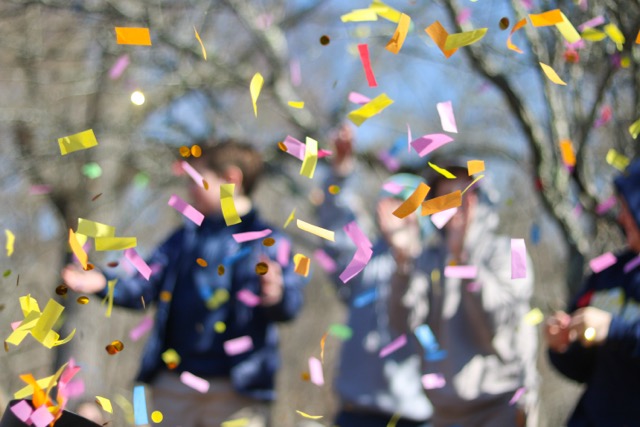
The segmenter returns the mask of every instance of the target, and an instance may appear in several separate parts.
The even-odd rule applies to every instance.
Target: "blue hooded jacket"
[[[617,255],[617,263],[589,277],[583,289],[569,307],[569,312],[588,306],[596,307],[609,312],[613,315],[606,341],[602,345],[585,348],[578,342],[573,343],[565,353],[549,352],[551,362],[564,375],[578,382],[586,383],[586,389],[569,420],[567,427],[588,427],[597,426],[616,427],[640,425],[640,258],[638,253],[629,250]],[[626,201],[640,227],[640,161],[636,160],[614,183],[618,192]]]

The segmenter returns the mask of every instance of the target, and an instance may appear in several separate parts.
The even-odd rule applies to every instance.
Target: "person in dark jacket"
[[[616,263],[590,276],[582,289],[570,305],[568,312],[557,312],[547,321],[545,333],[551,362],[566,377],[587,385],[585,390],[568,422],[568,427],[586,427],[597,426],[616,427],[640,425],[640,159],[636,159],[614,182],[618,197],[620,211],[617,219],[625,234],[628,247],[616,256]]]
[[[250,196],[262,169],[262,157],[247,144],[228,141],[204,148],[202,156],[191,161],[191,166],[201,174],[206,184],[192,183],[190,189],[194,207],[206,216],[200,226],[190,221],[176,231],[156,250],[148,261],[154,272],[148,281],[140,275],[119,279],[114,288],[114,304],[139,309],[145,304],[157,303],[157,310],[153,328],[144,351],[138,379],[151,385],[155,407],[164,414],[163,425],[189,427],[219,426],[223,421],[244,418],[246,426],[257,427],[268,425],[270,401],[275,398],[274,377],[279,364],[276,322],[292,320],[302,307],[302,288],[307,279],[294,273],[294,267],[288,255],[290,244],[286,236],[275,230],[269,235],[270,241],[261,239],[237,242],[233,234],[271,229],[254,210]],[[69,265],[62,272],[63,281],[75,291],[107,295],[106,283],[113,277],[95,270],[87,271]],[[235,184],[233,202],[242,222],[227,226],[221,207],[220,186],[229,183]],[[202,386],[193,388],[194,376],[205,380],[194,380]]]

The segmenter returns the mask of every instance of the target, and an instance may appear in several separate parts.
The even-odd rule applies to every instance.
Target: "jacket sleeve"
[[[180,250],[182,243],[183,231],[180,230],[175,233],[153,252],[151,256],[146,262],[152,268],[152,273],[148,281],[138,272],[129,277],[121,278],[107,273],[103,273],[107,280],[117,279],[113,292],[114,304],[123,307],[135,309],[143,309],[145,305],[157,301],[162,283],[166,278],[172,258],[175,258],[175,253]],[[107,295],[108,291],[108,286],[96,295],[103,297]]]
[[[607,339],[604,345],[605,349],[621,352],[629,357],[640,358],[640,320],[631,321],[627,321],[620,316],[613,316],[611,322]]]

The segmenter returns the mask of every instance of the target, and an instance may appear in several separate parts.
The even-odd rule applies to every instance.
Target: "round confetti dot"
[[[508,18],[506,17],[504,17],[500,19],[499,24],[499,28],[502,30],[506,30],[509,26],[510,22]]]
[[[77,298],[77,303],[82,304],[80,305],[85,305],[89,303],[89,298],[86,296],[81,296]]]
[[[89,263],[87,263],[87,267],[83,269],[86,271],[90,271],[94,269],[96,267],[93,264]]]
[[[209,185],[207,181],[203,179],[203,185],[205,190],[208,190],[209,189]]]
[[[281,151],[286,152],[288,151],[288,149],[286,145],[282,142],[278,142],[278,146]]]
[[[433,269],[431,275],[431,279],[432,283],[436,283],[440,281],[441,275],[439,270],[435,269]]]
[[[166,291],[162,291],[159,296],[161,301],[166,302],[167,302],[171,301],[172,297],[172,296],[171,292],[164,290]]]
[[[256,273],[260,275],[265,275],[268,271],[269,267],[268,266],[265,262],[258,262],[260,263],[256,264],[255,269]]]
[[[62,284],[62,285],[57,286],[55,291],[57,295],[62,296],[66,295],[68,292],[68,288],[66,285]]]
[[[225,273],[225,269],[223,265],[219,265],[217,269],[218,275],[222,276]]]
[[[7,270],[5,270],[3,274],[3,278],[4,276],[5,278],[11,275],[11,270],[9,269]]]
[[[153,411],[151,415],[151,418],[154,423],[161,423],[163,420],[163,414],[159,411]]]
[[[322,35],[320,38],[320,44],[324,46],[328,45],[330,42],[330,37],[327,35]]]
[[[222,333],[226,331],[226,324],[223,322],[219,321],[214,324],[214,330],[218,333]]]
[[[118,351],[122,351],[124,347],[123,343],[122,342],[118,340],[113,340],[115,341],[112,341],[110,345],[111,345]]]
[[[182,146],[179,148],[179,152],[181,156],[186,158],[191,156],[191,151],[188,147],[184,146]]]
[[[203,267],[207,267],[208,264],[205,259],[199,258],[198,257],[196,261],[199,266]]]
[[[304,381],[310,381],[310,373],[308,372],[302,372],[301,375],[301,379]]]
[[[113,268],[117,267],[120,264],[116,261],[112,261],[107,264],[108,267]]]
[[[631,64],[631,59],[628,57],[624,57],[620,60],[620,64],[622,68],[628,68]]]
[[[274,245],[275,243],[275,239],[271,238],[272,237],[268,237],[264,239],[262,243],[264,244],[262,245],[269,247]]]
[[[114,355],[118,353],[118,350],[111,344],[110,344],[106,346],[106,350],[109,355]]]
[[[229,300],[229,292],[225,289],[219,289],[215,292],[214,296],[219,302],[223,303]]]
[[[202,150],[200,146],[198,145],[193,145],[191,148],[191,154],[192,156],[197,158],[201,156],[202,154]]]
[[[340,187],[336,185],[330,185],[328,189],[329,193],[333,195],[337,195],[340,191]]]

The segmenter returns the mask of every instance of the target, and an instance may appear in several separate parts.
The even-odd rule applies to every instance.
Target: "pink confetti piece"
[[[46,427],[54,420],[54,416],[50,413],[45,404],[34,411],[31,415],[30,419],[36,427]]]
[[[290,257],[291,245],[289,241],[285,239],[279,241],[277,249],[276,259],[279,264],[284,267],[288,266],[290,261]]]
[[[476,278],[477,274],[477,267],[473,266],[467,266],[446,266],[444,270],[444,276],[449,278],[472,279]]]
[[[377,82],[375,76],[371,67],[368,45],[366,44],[358,44],[358,49],[367,80],[369,87],[377,87]]]
[[[617,262],[617,258],[611,252],[607,252],[593,259],[589,263],[590,267],[594,273],[598,273],[608,268],[613,265]]]
[[[111,68],[109,72],[109,78],[112,80],[116,80],[121,76],[128,66],[130,62],[129,58],[130,57],[126,54],[119,57]]]
[[[526,388],[525,387],[522,387],[518,388],[509,402],[509,404],[510,406],[515,404],[524,394],[526,390]]]
[[[440,117],[441,125],[443,130],[449,132],[454,133],[458,132],[456,123],[455,118],[452,107],[452,101],[443,102],[437,103],[437,110]]]
[[[411,142],[411,145],[417,153],[418,153],[419,157],[423,157],[437,149],[453,141],[453,139],[447,135],[443,134],[428,134],[430,135],[425,135]]]
[[[250,291],[246,289],[242,289],[237,293],[236,297],[239,301],[243,302],[246,306],[250,307],[254,307],[260,304],[261,298]]]
[[[323,373],[322,364],[320,360],[314,357],[309,357],[309,363],[310,379],[313,384],[320,386],[324,385],[324,378]]]
[[[67,384],[65,388],[66,392],[66,397],[70,399],[80,396],[85,393],[85,385],[83,380],[79,379],[78,380],[72,381]]]
[[[356,251],[352,259],[343,272],[339,276],[343,283],[346,283],[362,271],[368,263],[372,256],[372,244],[370,241],[358,226],[356,222],[352,221],[343,227],[344,231],[357,247]]]
[[[207,393],[210,387],[210,383],[206,380],[186,371],[185,371],[180,374],[180,381],[187,386],[201,393]]]
[[[283,143],[287,149],[287,153],[301,160],[304,160],[305,152],[305,148],[306,150],[305,144],[295,138],[291,137],[292,136],[287,136],[283,142]]]
[[[333,152],[329,150],[323,149],[319,149],[318,152],[318,158],[322,158],[330,156],[334,153]]]
[[[390,181],[383,184],[382,189],[394,195],[397,195],[401,193],[404,188],[403,187],[403,186],[395,182],[391,181]]]
[[[223,343],[224,349],[228,356],[232,356],[244,353],[252,349],[253,345],[252,340],[250,336],[244,336],[237,338],[226,341]]]
[[[183,160],[183,161],[180,162],[181,169],[188,174],[198,186],[204,189],[205,187],[204,183],[204,179],[201,174],[197,171],[187,162]]]
[[[460,25],[464,24],[465,23],[470,20],[471,14],[471,10],[468,8],[463,8],[457,16],[456,18],[456,22]]]
[[[430,218],[432,222],[436,228],[441,229],[446,225],[451,218],[455,215],[459,208],[455,207],[454,208],[443,210],[431,215]]]
[[[422,376],[422,384],[424,388],[428,390],[442,388],[446,385],[446,381],[443,375],[438,373],[433,373],[431,374],[426,374]]]
[[[129,337],[133,342],[137,341],[146,333],[153,327],[154,321],[152,317],[145,317],[142,321],[129,332]]]
[[[374,246],[361,229],[360,229],[354,220],[343,227],[344,231],[349,237],[356,245],[358,247],[368,247],[370,248]]]
[[[10,325],[13,331],[14,330],[15,330],[21,325],[22,321],[14,321],[16,322],[11,322]]]
[[[601,110],[600,112],[600,116],[598,118],[594,123],[594,128],[598,128],[606,124],[612,119],[613,113],[611,107],[608,105],[604,105]]]
[[[517,279],[526,278],[527,276],[526,248],[524,239],[511,239],[511,279]]]
[[[474,281],[467,284],[467,291],[470,292],[474,293],[479,291],[481,288],[482,287],[480,282]]]
[[[614,195],[613,195],[601,203],[596,206],[595,211],[598,216],[599,215],[603,215],[615,206],[617,202],[616,196]]]
[[[177,195],[173,194],[169,200],[168,205],[172,207],[189,219],[195,223],[200,226],[204,219],[204,215]]]
[[[314,252],[314,257],[316,261],[325,272],[330,273],[334,273],[337,269],[337,264],[323,249],[319,249]]]
[[[390,153],[386,151],[382,151],[378,154],[378,158],[389,171],[393,173],[393,172],[397,171],[400,167],[400,163],[397,159],[390,155]]]
[[[379,353],[379,358],[383,358],[405,346],[407,343],[407,338],[406,334],[402,334],[390,343],[381,349]]]
[[[129,248],[125,250],[124,255],[125,257],[136,269],[146,280],[149,280],[151,275],[152,271],[150,267],[138,253],[134,248]]]
[[[300,86],[301,82],[301,70],[300,61],[297,59],[292,59],[289,64],[290,70],[291,82],[294,87]]]
[[[605,19],[603,15],[599,15],[579,25],[578,28],[579,31],[582,32],[587,28],[592,28],[600,25],[605,23]]]
[[[640,266],[640,255],[639,255],[634,258],[625,264],[623,271],[626,275],[627,274],[639,266]]]
[[[14,415],[23,422],[27,423],[31,416],[34,411],[27,401],[21,400],[10,408]]]
[[[32,195],[42,195],[51,193],[52,189],[53,188],[49,185],[33,185],[30,187],[29,194]]]
[[[259,231],[254,231],[239,233],[232,234],[232,236],[237,243],[242,243],[259,239],[266,237],[272,233],[272,229],[266,229]]]
[[[348,100],[353,103],[360,105],[363,105],[369,102],[370,102],[371,99],[367,97],[366,96],[356,92],[350,92],[348,96]]]

